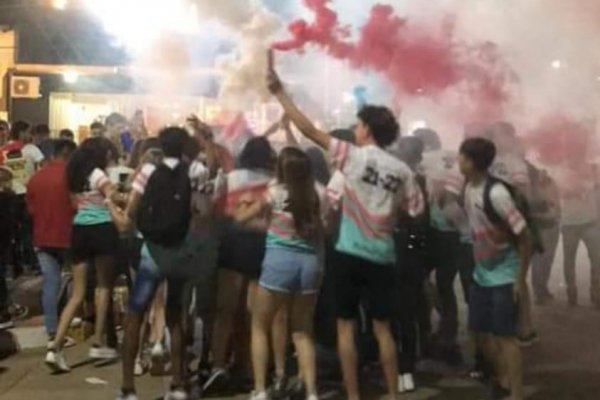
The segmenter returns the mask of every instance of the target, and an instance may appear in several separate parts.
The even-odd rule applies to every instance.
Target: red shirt
[[[13,140],[15,141],[10,141],[2,147],[0,147],[0,164],[4,164],[4,154],[15,150],[22,150],[25,145],[23,141],[17,140]]]
[[[75,213],[68,188],[66,174],[66,162],[56,160],[50,162],[33,176],[28,184],[26,197],[28,209],[33,221],[33,242],[35,247],[65,249],[70,247],[72,226]]]

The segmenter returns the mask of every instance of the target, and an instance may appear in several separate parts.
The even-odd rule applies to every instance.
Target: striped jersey
[[[302,252],[316,253],[319,238],[309,241],[301,237],[296,230],[294,219],[292,214],[289,210],[289,193],[285,186],[276,182],[272,182],[269,186],[265,198],[266,202],[270,207],[271,211],[271,215],[266,243],[267,247],[283,247]],[[325,190],[316,184],[315,188],[318,198],[316,199],[319,203],[320,219],[326,211]]]
[[[333,192],[340,191],[342,214],[340,230],[336,248],[340,252],[362,258],[378,264],[386,265],[395,263],[396,257],[393,235],[399,207],[404,207],[411,216],[417,216],[424,211],[424,198],[412,171],[406,164],[375,145],[357,147],[347,142],[331,138],[330,149],[330,156],[335,168],[339,170],[343,176],[343,187],[334,188],[330,186],[327,194],[331,197]]]
[[[472,232],[474,255],[476,265],[474,273],[474,279],[480,286],[498,286],[512,283],[516,280],[519,267],[519,260],[516,248],[507,242],[506,234],[498,230],[488,218],[484,210],[484,199],[485,181],[478,185],[468,184],[465,190],[465,207]],[[500,184],[495,184],[490,191],[490,199],[492,207],[507,224],[515,235],[521,234],[527,226],[524,218],[517,208],[507,188]]]

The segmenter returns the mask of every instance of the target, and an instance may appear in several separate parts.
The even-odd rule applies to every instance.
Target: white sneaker
[[[137,358],[135,362],[134,371],[134,375],[138,377],[144,375],[145,371],[145,369],[140,358]]]
[[[402,375],[402,379],[404,387],[405,392],[411,392],[415,391],[416,387],[414,380],[413,374],[407,373],[409,374],[406,374]]]
[[[398,390],[397,388],[398,393],[405,393],[406,391],[404,384],[404,382],[403,375],[398,375]]]
[[[152,348],[151,353],[151,357],[154,359],[163,359],[165,356],[165,349],[162,343],[161,342],[157,342]]]
[[[307,400],[318,400],[318,396],[313,394],[314,395],[309,395],[307,398]]]
[[[250,399],[251,400],[268,400],[268,397],[267,392],[263,391],[264,392],[252,392]]]
[[[110,360],[118,358],[118,354],[116,350],[112,348],[106,347],[100,347],[92,346],[89,351],[89,358],[96,360]]]
[[[136,394],[134,393],[130,393],[126,395],[121,392],[116,399],[117,400],[138,400],[138,398]]]
[[[188,400],[189,398],[187,392],[180,388],[176,388],[178,389],[172,389],[165,395],[164,400]]]
[[[70,369],[66,361],[62,352],[58,352],[50,349],[47,353],[45,360],[46,365],[55,373],[63,373],[70,372]]]
[[[62,347],[63,349],[67,349],[76,346],[77,343],[72,337],[66,336],[63,341],[63,345]],[[47,344],[47,350],[50,350],[55,348],[55,342],[53,338],[50,338]]]

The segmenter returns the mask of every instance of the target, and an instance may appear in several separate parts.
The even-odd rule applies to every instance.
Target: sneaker
[[[250,400],[269,400],[269,398],[267,394],[268,393],[264,391],[262,392],[256,392],[254,391],[251,393]]]
[[[182,388],[176,387],[178,388],[172,387],[165,395],[164,400],[186,400],[190,399],[186,391]]]
[[[229,376],[226,370],[221,368],[214,368],[202,387],[203,396],[217,396],[225,394],[230,387],[230,381]]]
[[[276,376],[273,381],[270,391],[271,398],[276,399],[281,399],[285,398],[288,391],[288,382],[287,377],[283,376]]]
[[[146,369],[142,362],[140,358],[136,358],[134,369],[134,376],[138,377],[144,375],[146,371]]]
[[[9,313],[4,313],[0,314],[0,331],[10,329],[14,327],[14,321],[12,317]]]
[[[411,392],[415,391],[416,388],[414,380],[413,374],[409,373],[402,375],[402,379],[405,393],[406,392]]]
[[[66,361],[62,352],[58,352],[54,350],[47,351],[47,354],[45,360],[46,365],[55,373],[63,373],[70,372],[70,369]]]
[[[161,342],[157,342],[153,347],[151,351],[151,357],[154,359],[164,359],[166,354],[165,348]]]
[[[11,316],[14,321],[17,321],[22,320],[26,318],[29,312],[29,310],[27,307],[14,303],[8,307],[8,312]]]
[[[89,351],[89,358],[96,360],[110,360],[118,358],[118,354],[116,350],[112,348],[106,347],[102,347],[97,345],[93,345]]]
[[[539,337],[537,331],[536,333],[535,331],[530,334],[525,336],[521,336],[518,338],[520,346],[525,348],[533,346],[533,345],[539,341]]]
[[[305,399],[310,400],[318,400],[318,396],[313,394],[314,395],[310,395]]]
[[[71,337],[68,336],[64,338],[62,348],[65,349],[70,348],[76,346],[77,342]],[[52,336],[50,336],[47,345],[47,350],[50,350],[55,348],[55,338]]]
[[[398,375],[398,380],[397,378],[398,384],[398,390],[397,388],[398,393],[405,393],[406,391],[404,384],[404,382],[403,375]]]
[[[138,400],[138,398],[135,392],[133,391],[129,391],[121,390],[121,391],[117,397],[116,400]]]

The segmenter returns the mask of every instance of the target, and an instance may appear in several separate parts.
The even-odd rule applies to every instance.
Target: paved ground
[[[600,400],[600,312],[589,307],[587,297],[582,300],[582,307],[574,309],[566,307],[564,297],[560,295],[553,305],[536,309],[536,319],[541,341],[534,347],[526,351],[526,381],[528,398],[534,400]],[[113,398],[118,389],[120,365],[98,368],[91,365],[80,365],[70,375],[54,376],[49,374],[42,362],[43,352],[29,350],[0,362],[0,400],[54,399],[69,400],[81,399],[92,400],[104,400]],[[422,365],[426,371],[418,376],[421,388],[417,393],[402,397],[408,400],[426,399],[445,400],[476,400],[485,398],[485,392],[482,387],[463,378],[462,371],[451,370],[434,365]],[[145,377],[139,380],[140,398],[144,400],[157,398],[168,383],[164,379]],[[580,265],[580,294],[588,293],[589,284],[585,283],[589,269],[586,259],[582,259]],[[68,351],[69,360],[73,363],[85,361],[85,346]],[[559,267],[554,269],[553,290],[558,294],[562,293]],[[97,378],[104,382],[95,384],[86,382],[87,378]],[[369,384],[373,389],[378,384]],[[467,341],[464,331],[463,338]]]

